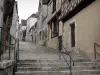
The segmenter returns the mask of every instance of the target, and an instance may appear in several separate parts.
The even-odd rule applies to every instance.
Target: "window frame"
[[[52,20],[51,27],[51,38],[57,37],[59,34],[59,21],[56,19],[55,18],[53,22]]]

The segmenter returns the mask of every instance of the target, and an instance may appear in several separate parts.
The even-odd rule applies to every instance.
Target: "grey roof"
[[[33,14],[29,17],[32,17],[37,18],[37,14]]]
[[[43,5],[44,4],[49,4],[47,3],[51,0],[42,0]]]
[[[38,16],[37,12],[36,14],[34,13],[30,16],[29,16],[27,20],[30,18],[37,18]]]

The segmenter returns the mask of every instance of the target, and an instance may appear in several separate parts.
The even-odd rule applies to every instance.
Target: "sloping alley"
[[[62,58],[60,61],[59,58],[59,54],[58,50],[55,50],[51,48],[49,48],[42,46],[34,44],[30,42],[20,42],[19,47],[19,62],[17,64],[17,70],[16,75],[42,75],[40,74],[45,75],[73,75],[71,74],[76,75],[99,75],[100,73],[100,69],[99,71],[100,65],[99,67],[100,63],[100,62],[94,61],[90,60],[92,59],[81,57],[82,56],[77,56],[74,52],[72,56],[73,56],[73,61],[68,58],[68,55],[65,59],[64,61],[63,58],[61,57]]]
[[[19,56],[20,60],[24,60],[27,59],[25,60],[29,59],[27,60],[31,59],[29,60],[38,59],[59,59],[59,52],[58,51],[51,48],[49,48],[42,46],[37,45],[30,42],[20,42],[19,47],[20,48],[19,51]]]
[[[0,75],[100,75],[100,0],[0,0]]]

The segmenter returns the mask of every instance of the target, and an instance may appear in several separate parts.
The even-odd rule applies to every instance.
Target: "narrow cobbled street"
[[[100,0],[0,0],[0,75],[100,75]]]
[[[59,60],[59,51],[57,50],[51,49],[53,48],[48,48],[44,46],[37,45],[30,42],[20,42],[19,45],[19,62],[17,64],[17,72],[14,74],[19,75],[73,75],[71,74],[76,75],[92,75],[90,74],[94,75],[98,75],[100,74],[99,67],[100,69],[99,63],[100,65],[100,62],[94,61],[90,60],[92,59],[81,57],[82,56],[77,56],[77,55],[73,53],[73,58],[70,62],[70,58],[67,56],[65,59],[61,57],[61,60]]]
[[[55,59],[59,59],[59,52],[58,51],[51,48],[47,48],[47,47],[34,44],[30,42],[20,42],[19,47],[19,59],[21,60],[23,60],[27,59],[25,60],[29,59],[27,60],[31,59],[29,60],[38,59],[52,59],[50,60]]]
[[[30,42],[20,42],[19,45],[19,62],[17,64],[17,70],[16,75],[42,75],[40,74],[45,75],[61,75],[66,74],[66,72],[70,73],[69,71],[65,71],[67,66],[66,67],[66,62],[62,60],[59,60],[59,54],[58,50],[55,50],[51,48],[47,48],[47,47],[34,44]],[[63,66],[63,70],[62,68]]]

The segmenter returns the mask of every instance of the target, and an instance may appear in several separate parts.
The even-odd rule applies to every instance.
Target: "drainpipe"
[[[0,61],[1,61],[2,49],[2,28],[0,28]]]

